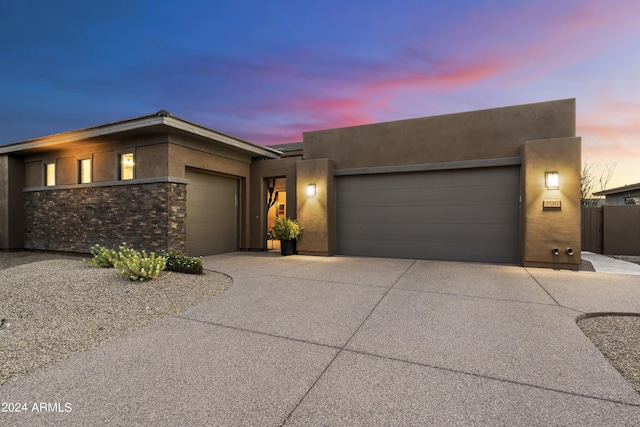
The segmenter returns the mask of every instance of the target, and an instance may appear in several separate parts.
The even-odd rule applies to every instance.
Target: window
[[[119,176],[119,180],[129,180],[134,179],[134,154],[131,152],[127,153],[121,153],[119,156],[119,169],[120,167]]]
[[[82,183],[90,183],[91,181],[91,159],[87,158],[88,159],[83,159],[79,160],[79,182]]]
[[[45,177],[44,182],[45,186],[55,186],[56,184],[56,166],[55,162],[51,162],[49,163],[45,163],[44,168],[45,166],[45,170],[44,173]]]

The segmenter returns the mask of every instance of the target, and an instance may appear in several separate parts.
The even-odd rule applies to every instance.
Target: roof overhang
[[[0,146],[0,154],[15,154],[71,147],[77,143],[93,140],[105,140],[142,134],[163,133],[184,135],[224,145],[227,149],[248,154],[255,157],[279,158],[283,153],[270,147],[260,146],[180,118],[171,115],[163,110],[155,114],[129,119],[78,130],[61,133]]]
[[[608,190],[601,191],[596,193],[592,193],[596,196],[603,196],[615,194],[628,192],[629,191],[640,190],[640,183],[635,183],[637,184],[628,185],[621,187],[615,188]]]

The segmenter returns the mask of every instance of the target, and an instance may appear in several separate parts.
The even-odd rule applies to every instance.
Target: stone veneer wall
[[[186,184],[167,182],[151,183],[33,191],[25,192],[25,249],[31,249],[76,252],[87,253],[94,244],[115,248],[123,242],[136,249],[149,251],[174,250],[186,252]]]

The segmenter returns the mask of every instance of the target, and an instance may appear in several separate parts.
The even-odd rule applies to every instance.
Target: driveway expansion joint
[[[181,315],[176,315],[171,317],[198,323],[213,326],[259,335],[286,340],[307,344],[339,350],[345,348],[343,347],[326,344],[305,340],[298,338],[284,336],[260,331],[233,326],[223,324],[214,322],[207,321],[196,319]]]
[[[568,307],[564,307],[558,304],[547,303],[531,301],[503,298],[497,298],[478,295],[464,294],[460,293],[446,292],[442,292],[427,290],[406,289],[406,288],[397,287],[393,289],[408,292],[415,292],[429,294],[448,296],[463,297],[473,299],[488,300],[492,301],[507,302],[518,303],[532,305],[536,305],[552,307],[558,307],[572,309]]]
[[[323,279],[311,278],[302,278],[295,276],[290,276],[282,274],[278,274],[277,276],[273,275],[268,275],[263,277],[275,276],[273,277],[282,277],[290,279],[295,279],[302,280],[310,282],[315,282],[335,284],[351,286],[365,287],[370,288],[370,287],[381,288],[385,289],[386,288],[390,288],[390,286],[386,285],[365,284],[361,283],[356,283],[344,281],[339,281]]]
[[[333,364],[339,355],[344,351],[350,351],[345,348],[370,317],[382,301],[393,288],[411,268],[416,262],[414,259],[411,263],[385,292],[363,320],[354,331],[345,343],[336,353],[332,359],[318,376],[313,383],[295,405],[285,418],[280,427],[284,426],[288,421],[296,410],[308,396],[310,392],[314,389],[319,380],[324,376],[327,371]]]
[[[554,302],[557,306],[562,306],[551,294],[538,280],[529,270],[528,268],[524,267],[524,269],[529,275],[538,285]]]
[[[495,381],[531,388],[559,393],[576,397],[591,399],[611,403],[627,406],[640,408],[640,403],[625,402],[620,400],[612,399],[589,395],[537,385],[509,379],[479,374],[440,366],[427,364],[419,362],[374,354],[363,351],[350,349],[344,349],[344,351],[376,358],[428,368],[446,372]]]

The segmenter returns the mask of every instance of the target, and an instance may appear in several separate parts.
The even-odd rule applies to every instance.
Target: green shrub
[[[109,249],[103,246],[96,244],[91,249],[91,253],[94,257],[90,259],[82,259],[86,264],[91,267],[106,268],[110,268],[114,267],[115,263],[119,258],[119,253],[112,249]]]
[[[280,240],[292,240],[296,239],[301,233],[302,229],[297,222],[297,220],[293,220],[289,218],[276,218],[274,228],[275,237]]]
[[[190,257],[182,254],[177,251],[176,251],[161,254],[166,258],[166,269],[170,271],[189,274],[203,274],[203,266],[202,259],[198,257]]]
[[[140,281],[151,279],[156,279],[161,271],[165,269],[166,265],[166,258],[152,252],[148,257],[144,249],[141,253],[133,249],[126,247],[126,243],[120,246],[120,259],[115,263],[115,267],[119,270],[121,274],[133,280]]]

